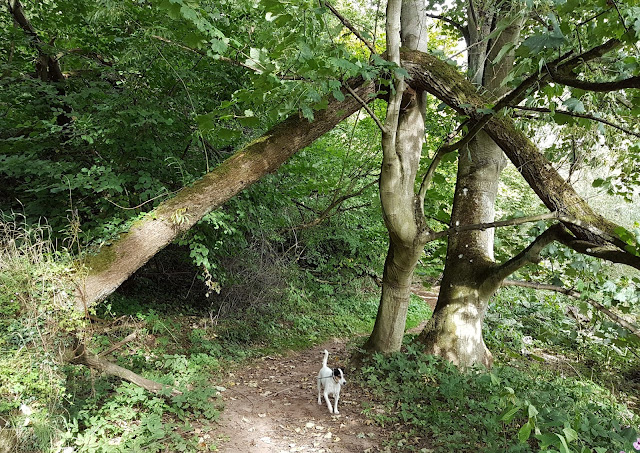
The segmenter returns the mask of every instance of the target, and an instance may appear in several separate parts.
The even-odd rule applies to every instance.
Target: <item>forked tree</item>
[[[463,83],[458,74],[437,73],[436,65],[413,52],[405,52],[405,67],[411,75],[418,59],[422,59],[422,69],[433,68],[435,74],[427,81],[407,80],[415,92],[428,91],[467,117],[466,134],[454,145],[442,146],[419,185],[415,181],[420,150],[419,143],[414,146],[414,158],[396,151],[405,167],[393,177],[397,182],[409,179],[391,198],[381,175],[381,199],[391,244],[385,267],[381,303],[374,331],[366,345],[368,349],[388,352],[399,349],[402,339],[413,271],[425,243],[440,235],[428,229],[422,217],[425,185],[429,183],[434,167],[443,154],[455,149],[459,150],[457,182],[448,234],[447,257],[438,301],[432,318],[420,337],[427,352],[439,355],[461,366],[478,364],[490,365],[493,358],[483,342],[482,326],[489,299],[507,277],[526,264],[539,261],[539,252],[552,241],[559,241],[577,251],[638,267],[638,257],[628,252],[615,227],[594,213],[522,133],[517,132],[504,116],[504,109],[517,107],[527,95],[532,97],[550,83],[603,92],[638,86],[638,76],[624,77],[614,82],[584,81],[579,77],[589,65],[601,64],[603,56],[612,59],[625,57],[622,48],[632,49],[636,38],[622,23],[617,30],[625,36],[621,40],[590,37],[591,49],[584,51],[563,38],[554,15],[550,12],[546,22],[552,32],[530,36],[524,44],[538,51],[551,47],[563,53],[549,62],[541,55],[539,70],[521,77],[522,81],[512,89],[507,82],[518,68],[514,67],[515,51],[522,43],[520,37],[527,22],[536,12],[525,7],[519,2],[469,1],[466,5],[466,25],[461,25],[451,18],[442,17],[462,32],[468,49],[467,75],[468,83]],[[503,263],[496,263],[494,256],[495,203],[500,175],[506,164],[505,152],[551,212],[561,223],[550,228],[517,256]],[[423,2],[410,2],[411,14],[406,16],[402,33],[411,36],[427,35],[411,28],[426,14]],[[395,222],[389,222],[384,200],[390,199]],[[424,130],[416,125],[408,136],[420,136]],[[596,15],[617,15],[610,7]],[[404,239],[401,255],[396,245],[399,237]],[[388,165],[385,160],[382,171],[383,176]],[[399,211],[406,214],[397,222]],[[394,300],[385,295],[396,292]],[[401,89],[403,81],[397,81],[397,89]],[[588,7],[582,14],[587,16],[591,11]]]

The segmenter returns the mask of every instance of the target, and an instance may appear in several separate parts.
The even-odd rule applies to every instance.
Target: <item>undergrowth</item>
[[[48,447],[60,441],[64,428],[64,421],[61,415],[66,391],[64,374],[59,363],[57,352],[71,330],[81,327],[83,321],[73,312],[68,296],[71,268],[71,256],[63,250],[57,252],[49,239],[50,230],[45,226],[26,227],[19,217],[0,217],[0,443],[7,444],[12,451],[46,451]]]
[[[637,411],[638,382],[633,371],[639,368],[631,347],[616,347],[615,342],[591,325],[581,325],[566,316],[568,301],[556,295],[536,295],[521,289],[506,291],[494,299],[486,320],[486,342],[496,358],[493,368],[462,371],[448,362],[421,352],[421,346],[409,336],[401,352],[386,356],[374,354],[362,369],[363,384],[373,391],[379,403],[365,405],[365,413],[379,424],[398,428],[387,446],[393,451],[443,452],[461,451],[496,452],[528,452],[597,453],[633,451],[640,432],[640,418]]]

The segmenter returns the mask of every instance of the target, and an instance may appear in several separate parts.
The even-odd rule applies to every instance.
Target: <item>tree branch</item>
[[[452,19],[445,16],[433,14],[425,13],[425,16],[431,18],[443,21],[450,24],[460,32],[462,36],[465,40],[467,46],[471,45],[470,44],[470,37],[468,27],[455,21]]]
[[[581,80],[574,76],[557,74],[552,72],[551,77],[554,82],[567,86],[580,89],[587,91],[602,92],[608,92],[631,88],[640,88],[640,76],[635,76],[616,81],[606,82],[590,82]]]
[[[118,349],[127,343],[131,341],[137,337],[137,331],[134,331],[122,340],[114,344],[110,347],[104,351],[100,352],[98,355],[99,357],[103,357]]]
[[[561,215],[557,212],[549,212],[551,213],[540,214],[497,221],[485,223],[461,225],[452,227],[445,230],[433,233],[430,236],[430,241],[438,239],[451,234],[465,231],[478,230],[485,230],[491,228],[496,228],[500,227],[521,225],[522,224],[553,219],[571,223],[575,222],[575,220]]]
[[[110,375],[116,376],[133,383],[145,389],[154,393],[160,393],[166,391],[173,395],[179,395],[183,393],[170,386],[147,379],[127,369],[113,363],[100,356],[88,351],[83,343],[78,342],[73,350],[74,356],[68,361],[71,363],[85,365],[89,367],[106,373]]]
[[[444,145],[439,148],[429,166],[423,177],[418,194],[418,203],[420,207],[421,211],[421,215],[424,215],[424,203],[427,191],[435,174],[437,167],[445,155],[458,149],[457,147],[453,147],[449,145]]]
[[[588,119],[594,121],[599,122],[619,130],[627,134],[635,136],[640,138],[640,133],[631,130],[623,127],[605,119],[596,117],[592,115],[573,112],[566,110],[556,109],[553,111],[547,108],[532,107],[518,106],[510,106],[511,108],[520,110],[527,111],[542,113],[558,113],[569,116],[574,117]]]
[[[369,107],[368,103],[358,96],[348,84],[344,84],[346,89],[362,106],[367,112],[374,121],[379,128],[383,133],[387,130],[385,126],[375,114],[371,108]]]
[[[583,298],[579,292],[571,289],[559,286],[532,282],[511,280],[504,280],[501,286],[514,286],[530,288],[540,290],[552,291],[561,293],[573,298],[583,300],[593,306],[594,308],[608,316],[612,321],[630,332],[637,337],[640,338],[640,328],[626,320],[598,302],[589,298]]]
[[[555,224],[546,230],[539,236],[527,247],[509,260],[495,268],[492,272],[486,283],[488,286],[497,287],[510,275],[527,264],[536,263],[540,261],[540,253],[546,246],[558,238],[564,228],[561,224]]]
[[[640,268],[637,257],[609,244],[600,244],[578,239],[561,224],[555,224],[535,239],[528,247],[506,262],[496,267],[488,279],[488,284],[497,286],[510,275],[527,264],[539,262],[541,250],[552,241],[557,241],[579,253],[618,263],[626,264],[639,270]],[[581,225],[582,221],[556,217],[564,223]],[[556,213],[550,213],[539,217],[553,218]]]
[[[340,14],[330,2],[324,1],[323,3],[338,19],[343,25],[347,28],[369,49],[372,54],[376,54],[377,53],[373,44],[363,37],[361,33],[350,23],[350,21]]]
[[[378,178],[377,178],[363,186],[355,192],[342,195],[331,202],[322,212],[308,207],[301,203],[294,200],[296,204],[317,214],[317,217],[313,220],[294,227],[291,229],[298,230],[311,228],[320,224],[336,213],[345,211],[346,209],[340,209],[341,205],[346,201],[352,198],[354,198],[362,194],[367,189],[378,182]]]

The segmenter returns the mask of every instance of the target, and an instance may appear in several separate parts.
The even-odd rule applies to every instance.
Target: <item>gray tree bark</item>
[[[374,329],[364,347],[366,350],[386,353],[399,350],[403,339],[414,271],[425,244],[425,223],[421,199],[415,191],[416,181],[424,140],[424,126],[426,103],[426,93],[421,90],[404,90],[404,81],[396,82],[396,90],[391,99],[383,133],[383,159],[380,178],[380,196],[384,221],[389,234],[389,247],[384,267],[381,296]],[[399,33],[402,46],[413,50],[426,51],[424,3],[416,0],[403,0],[401,8],[387,13],[387,20],[400,22],[400,30],[392,30],[395,34]],[[394,44],[389,42],[391,30],[387,30],[387,48],[391,50]],[[400,14],[400,18],[393,18],[389,13]],[[399,54],[396,63],[400,64]]]
[[[419,338],[424,343],[426,352],[440,356],[463,367],[479,364],[491,367],[492,355],[485,345],[482,335],[482,327],[489,299],[500,285],[487,285],[485,279],[495,265],[494,252],[494,229],[466,231],[449,236],[446,261],[438,300],[432,318]],[[470,50],[468,56],[468,79],[473,83],[496,98],[503,96],[507,91],[502,82],[513,66],[514,57],[512,51],[497,62],[493,62],[504,44],[518,42],[522,20],[517,11],[510,10],[509,2],[499,4],[469,0],[467,9],[470,41]],[[461,226],[470,224],[489,223],[495,220],[495,203],[500,175],[507,161],[503,152],[490,136],[481,130],[459,153],[457,179],[450,226]],[[496,22],[511,17],[513,22],[493,40],[488,39]]]

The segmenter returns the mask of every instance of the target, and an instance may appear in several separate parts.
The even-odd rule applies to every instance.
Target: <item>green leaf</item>
[[[563,103],[569,110],[569,111],[577,113],[584,113],[586,112],[583,102],[578,99],[571,97],[563,102]]]
[[[215,128],[216,125],[214,120],[216,115],[212,112],[207,114],[196,116],[195,119],[199,129],[204,132],[208,132]]]
[[[499,63],[506,54],[515,47],[515,44],[510,42],[510,43],[505,44],[501,49],[496,57],[493,61],[493,65]]]
[[[575,430],[568,426],[563,429],[563,432],[565,435],[567,442],[570,443],[578,439],[579,438],[578,434]]]
[[[571,453],[568,446],[564,436],[561,435],[556,433],[555,435],[557,436],[560,441],[559,450],[560,448],[560,453]]]
[[[555,49],[561,47],[565,41],[564,37],[560,38],[554,37],[550,35],[546,34],[540,34],[538,35],[534,35],[529,37],[523,41],[523,45],[529,48],[532,54],[538,54],[543,50],[547,48],[551,49]]]
[[[516,405],[515,405],[510,408],[506,409],[501,415],[499,419],[499,421],[504,421],[502,422],[508,423],[512,421],[515,415],[520,409],[520,407]]]
[[[531,432],[534,426],[533,425],[532,420],[530,420],[522,426],[518,432],[518,438],[521,443],[525,442],[530,438]]]

